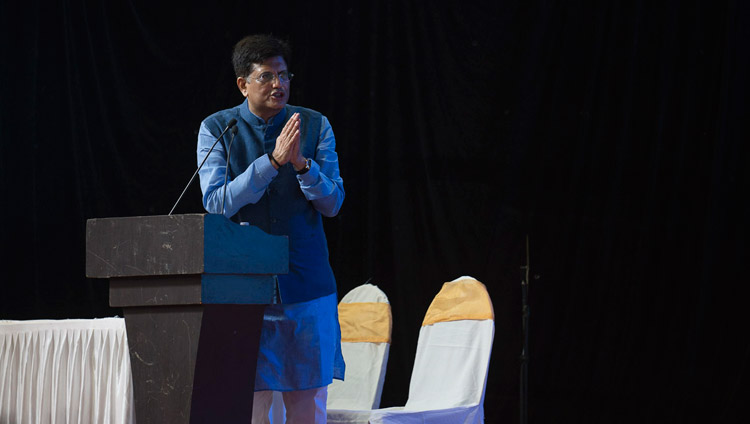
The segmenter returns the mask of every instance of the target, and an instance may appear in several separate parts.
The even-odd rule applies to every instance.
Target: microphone
[[[221,205],[221,213],[223,216],[225,211],[224,204],[226,195],[226,191],[228,172],[228,167],[230,160],[231,149],[233,141],[239,129],[235,125],[231,129],[232,136],[230,140],[229,146],[227,149],[227,157],[225,167],[225,176],[223,188],[223,195]]]
[[[236,125],[237,121],[235,118],[232,118],[213,144],[202,161],[185,187],[179,197],[170,211],[168,215],[171,215],[174,210],[179,202],[182,198],[190,185],[199,171],[202,167],[210,154],[216,145],[228,130]]]

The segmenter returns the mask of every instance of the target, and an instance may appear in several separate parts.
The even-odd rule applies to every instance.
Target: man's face
[[[275,115],[283,109],[288,100],[290,88],[290,81],[285,77],[288,73],[287,65],[281,56],[267,58],[261,65],[255,65],[247,78],[238,78],[237,83],[240,90],[247,99],[250,111],[265,120]]]

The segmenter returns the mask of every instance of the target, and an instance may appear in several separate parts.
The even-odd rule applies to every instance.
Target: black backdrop
[[[247,33],[272,32],[293,44],[291,103],[314,108],[329,116],[336,135],[347,196],[340,215],[325,222],[340,295],[371,278],[391,298],[395,330],[381,406],[405,404],[420,322],[441,283],[469,274],[486,283],[496,308],[496,333],[485,404],[487,422],[514,422],[519,418],[520,274],[526,235],[530,240],[532,265],[531,308],[530,418],[532,422],[737,422],[747,408],[740,393],[746,389],[749,347],[744,298],[747,223],[745,155],[750,14],[746,1],[648,1],[344,2],[222,2],[211,6],[143,1],[50,1],[0,2],[1,53],[0,176],[3,190],[0,319],[79,318],[113,316],[121,311],[108,308],[106,282],[84,277],[84,227],[87,218],[167,214],[194,170],[197,128],[206,115],[241,102],[229,60],[232,44]],[[193,184],[175,213],[201,212],[199,187]]]

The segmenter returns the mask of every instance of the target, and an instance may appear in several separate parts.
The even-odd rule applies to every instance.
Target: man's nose
[[[279,75],[275,74],[274,73],[274,78],[272,82],[272,86],[275,88],[281,87],[283,84]]]

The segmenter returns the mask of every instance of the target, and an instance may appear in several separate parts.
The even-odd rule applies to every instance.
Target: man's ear
[[[241,93],[242,93],[243,97],[247,97],[247,81],[246,79],[242,77],[238,77],[236,83],[237,81],[237,86]]]

